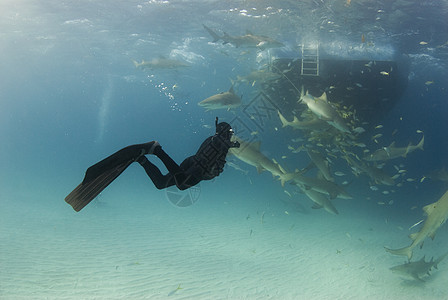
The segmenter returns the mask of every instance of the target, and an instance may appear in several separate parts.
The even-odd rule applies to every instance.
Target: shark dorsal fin
[[[327,102],[328,101],[327,98],[326,92],[325,92],[318,98],[316,99],[322,100]]]
[[[387,147],[390,148],[395,146],[395,141],[394,141]]]
[[[233,87],[233,85],[232,85],[229,90],[228,92],[234,94],[235,94]]]
[[[437,202],[430,204],[423,207],[423,211],[427,214],[425,215],[430,215],[434,209],[435,209],[436,205]]]
[[[254,35],[250,30],[246,30],[246,35]]]

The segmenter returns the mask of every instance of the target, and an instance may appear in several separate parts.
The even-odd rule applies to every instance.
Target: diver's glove
[[[237,141],[231,143],[231,148],[239,148],[240,147],[240,143]]]

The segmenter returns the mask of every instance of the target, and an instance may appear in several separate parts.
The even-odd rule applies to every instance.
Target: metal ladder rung
[[[302,44],[302,52],[301,75],[310,76],[319,76],[319,49],[318,44],[316,48],[307,47],[306,48],[304,44]]]

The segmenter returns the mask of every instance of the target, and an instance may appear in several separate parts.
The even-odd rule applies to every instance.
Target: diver
[[[230,148],[237,148],[241,145],[236,141],[232,143],[231,139],[233,132],[231,126],[225,122],[218,123],[218,117],[216,117],[215,124],[216,130],[215,135],[208,137],[201,145],[195,155],[188,157],[179,165],[165,152],[157,141],[153,141],[146,143],[133,145],[126,147],[88,168],[82,183],[77,186],[64,200],[72,206],[75,211],[79,211],[89,203],[125,170],[128,166],[134,162],[138,162],[145,170],[147,174],[158,189],[163,189],[175,185],[179,190],[184,190],[196,185],[203,180],[210,180],[222,173],[226,162],[225,158]],[[146,155],[152,154],[158,157],[169,171],[164,176],[157,166],[150,162]]]

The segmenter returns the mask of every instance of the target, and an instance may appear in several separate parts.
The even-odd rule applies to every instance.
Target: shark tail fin
[[[423,151],[424,150],[423,145],[424,147],[424,135],[421,140],[417,145],[417,148]]]
[[[136,68],[138,68],[140,65],[136,60],[132,60]]]
[[[285,127],[289,125],[289,123],[286,119],[280,112],[281,111],[278,111],[278,115],[282,124],[282,127]]]
[[[215,43],[221,39],[221,37],[208,27],[203,24],[203,26],[212,37],[213,39],[213,41],[211,42]]]
[[[407,247],[399,249],[390,249],[386,247],[384,247],[386,251],[394,255],[398,255],[407,256],[409,260],[411,259],[413,254],[412,247],[410,246]]]

